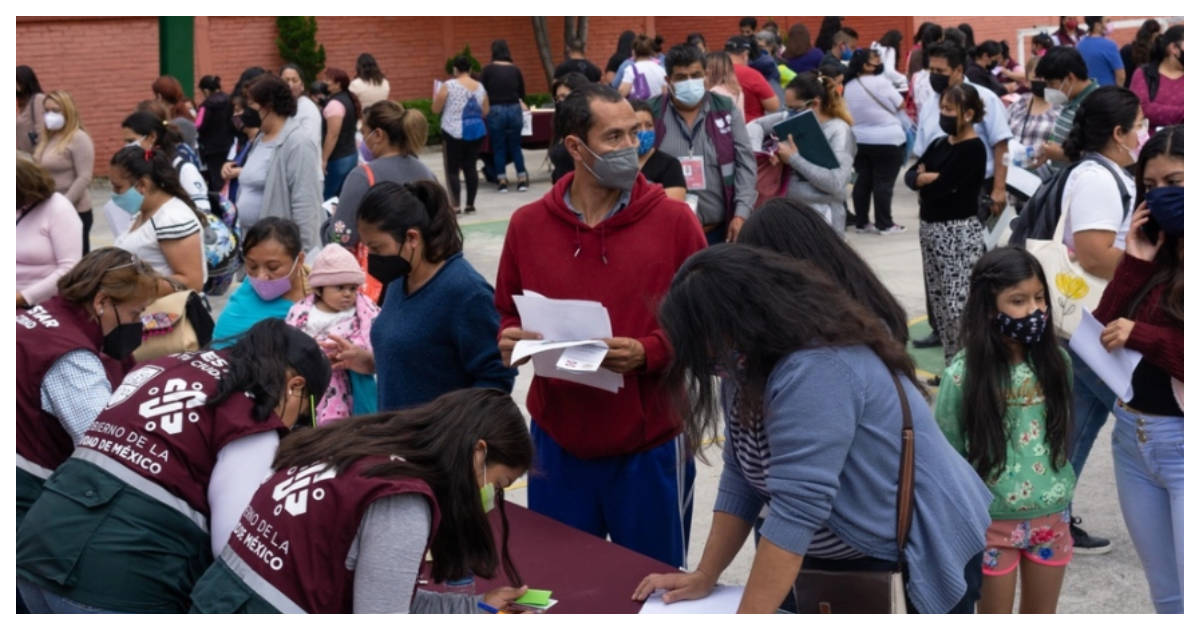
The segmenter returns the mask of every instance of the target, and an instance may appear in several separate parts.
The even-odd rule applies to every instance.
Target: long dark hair
[[[481,502],[473,454],[479,439],[487,444],[486,464],[495,463],[526,471],[532,466],[534,447],[522,413],[508,394],[496,389],[471,388],[450,392],[422,406],[394,412],[350,418],[309,431],[291,434],[281,442],[272,466],[277,470],[327,461],[340,472],[365,456],[389,455],[393,459],[362,471],[366,477],[412,477],[426,482],[436,498],[441,519],[432,541],[432,577],[439,582],[460,578],[469,572],[488,579],[495,575],[498,554],[509,582],[516,587],[523,582],[508,552],[508,525],[502,488],[496,495],[502,523],[501,553],[497,554],[496,544]]]
[[[903,373],[924,393],[916,378],[913,360],[880,319],[835,284],[821,268],[808,261],[791,258],[769,250],[741,244],[718,244],[692,255],[677,272],[659,310],[659,320],[675,352],[666,379],[668,389],[677,393],[677,403],[684,420],[684,431],[691,449],[703,455],[700,448],[706,439],[716,437],[719,421],[713,377],[720,365],[732,372],[731,358],[740,354],[745,360],[744,372],[738,367],[742,419],[751,423],[761,413],[766,382],[777,363],[796,350],[821,347],[865,345],[871,349],[891,371]]]
[[[1148,61],[1157,72],[1157,66],[1165,59],[1167,52],[1167,47],[1171,44],[1178,44],[1184,40],[1184,27],[1181,23],[1170,27],[1154,41],[1152,46],[1149,51]]]
[[[356,60],[356,75],[363,80],[376,85],[380,85],[385,78],[375,58],[370,53],[361,53]]]
[[[1130,43],[1130,56],[1135,68],[1149,61],[1151,53],[1154,47],[1156,37],[1162,30],[1161,24],[1155,19],[1151,18],[1144,21],[1135,36],[1134,41]]]
[[[126,117],[122,123],[122,128],[128,128],[140,135],[155,134],[154,146],[160,149],[168,156],[174,156],[179,144],[183,142],[181,134],[177,126],[149,111],[137,111]]]
[[[181,184],[178,173],[172,163],[174,156],[168,154],[157,145],[148,152],[139,146],[126,146],[116,152],[111,161],[111,166],[119,166],[135,180],[148,176],[155,186],[183,202],[193,211],[202,228],[207,225],[207,219],[199,210]]]
[[[818,35],[813,45],[824,52],[828,52],[834,45],[834,37],[837,32],[842,29],[842,17],[836,16],[826,16],[823,19],[818,32]]]
[[[1037,392],[1012,392],[1010,351],[1006,339],[994,323],[998,313],[997,297],[1003,290],[1036,276],[1048,293],[1049,289],[1042,267],[1033,255],[1021,248],[1003,247],[988,252],[978,260],[972,272],[969,292],[962,320],[961,334],[966,364],[962,415],[967,446],[967,459],[984,480],[990,480],[1004,469],[1006,458],[1006,445],[1015,438],[1005,432],[1005,416],[1010,397],[1036,397]],[[1051,301],[1047,299],[1045,332],[1037,343],[1026,347],[1026,359],[1034,372],[1037,387],[1043,395],[1046,414],[1044,434],[1051,453],[1054,470],[1066,465],[1073,405],[1068,364],[1053,332],[1054,313]]]
[[[24,65],[18,65],[16,68],[16,82],[20,89],[22,102],[26,102],[35,95],[44,92],[34,71],[30,66]]]
[[[444,189],[434,181],[420,180],[402,185],[384,180],[369,189],[358,208],[357,219],[391,235],[398,244],[403,244],[407,229],[418,229],[425,247],[424,257],[428,262],[438,263],[463,250],[463,236]]]
[[[257,422],[265,421],[282,400],[287,380],[286,371],[289,367],[305,378],[305,387],[315,400],[322,399],[331,377],[331,363],[312,337],[276,318],[269,318],[259,322],[242,334],[228,351],[228,370],[221,378],[215,396],[208,400],[208,405],[218,405],[236,393],[246,392],[253,397],[252,417]]]
[[[505,39],[495,39],[491,45],[491,61],[506,61],[511,63],[513,61],[509,47]]]
[[[1071,161],[1078,161],[1084,152],[1102,152],[1112,138],[1113,128],[1119,126],[1124,133],[1130,130],[1136,121],[1141,102],[1136,94],[1125,88],[1113,85],[1098,88],[1084,99],[1078,109],[1068,136],[1062,144],[1062,148]]]
[[[767,202],[747,220],[738,237],[739,243],[766,248],[800,260],[809,260],[822,267],[825,272],[854,299],[865,306],[886,324],[895,339],[904,344],[908,341],[907,317],[904,309],[878,278],[861,256],[840,237],[818,212],[800,202],[778,197]]]
[[[1133,313],[1153,288],[1164,283],[1168,284],[1160,308],[1182,326],[1184,315],[1184,274],[1183,261],[1179,254],[1179,238],[1168,234],[1164,234],[1164,244],[1159,250],[1155,260],[1158,269],[1148,282],[1144,285],[1130,302],[1123,316],[1132,319]],[[1151,159],[1162,156],[1168,156],[1182,161],[1184,157],[1184,126],[1180,124],[1163,128],[1153,135],[1141,149],[1135,169],[1136,193],[1136,205],[1140,205],[1145,199],[1147,191],[1144,181],[1145,166]]]

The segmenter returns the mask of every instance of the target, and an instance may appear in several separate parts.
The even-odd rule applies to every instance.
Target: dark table
[[[506,507],[510,528],[510,554],[525,583],[532,588],[547,589],[558,603],[546,612],[584,614],[607,613],[637,614],[641,608],[642,603],[632,601],[630,597],[641,580],[648,574],[677,572],[676,568],[508,502]],[[498,567],[497,576],[491,580],[476,579],[476,593],[483,593],[508,584],[502,570]],[[499,510],[494,510],[489,514],[499,551],[501,535]],[[440,585],[431,585],[422,587],[441,591]]]

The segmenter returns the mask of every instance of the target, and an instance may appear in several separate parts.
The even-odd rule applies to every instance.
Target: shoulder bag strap
[[[886,106],[868,87],[859,77],[858,81],[860,86],[867,95],[882,108],[894,116],[898,115],[900,111],[899,107],[893,110]]]
[[[369,188],[374,186],[375,182],[375,177],[372,169],[369,163],[365,162],[362,164],[364,171],[368,184]]]
[[[898,376],[893,371],[892,376],[899,398],[903,420],[901,436],[901,450],[897,506],[896,537],[899,550],[898,559],[902,569],[905,563],[905,547],[911,527],[912,512],[914,501],[915,439],[910,405],[905,391]]]

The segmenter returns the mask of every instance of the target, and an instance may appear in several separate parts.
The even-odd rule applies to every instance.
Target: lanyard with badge
[[[694,138],[677,112],[672,109],[671,113],[682,135],[688,144],[688,153],[686,157],[680,156],[679,159],[683,173],[686,189],[689,191],[706,189],[706,185],[703,156],[695,156],[693,150]],[[698,196],[690,192],[686,194],[685,199],[694,212],[698,212]]]

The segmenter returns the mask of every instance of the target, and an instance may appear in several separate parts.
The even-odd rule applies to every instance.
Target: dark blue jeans
[[[34,614],[101,614],[118,612],[93,607],[63,597],[25,580],[18,578],[17,583],[18,589],[30,612]]]
[[[327,165],[327,170],[324,183],[323,198],[328,199],[339,195],[343,183],[348,174],[357,166],[358,154],[359,153],[355,152],[340,158],[330,159]]]
[[[512,161],[519,177],[527,175],[521,145],[521,132],[523,124],[523,114],[519,104],[491,105],[486,121],[489,135],[495,175],[501,180],[507,181],[506,164]]]

